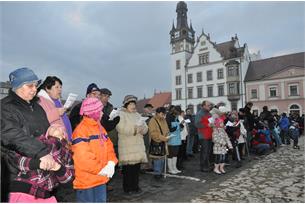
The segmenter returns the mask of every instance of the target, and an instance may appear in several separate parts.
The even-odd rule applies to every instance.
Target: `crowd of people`
[[[88,85],[86,93],[86,98],[70,110],[63,106],[60,100],[63,83],[57,76],[49,76],[42,82],[32,70],[27,68],[19,68],[10,73],[9,77],[11,88],[8,96],[1,100],[1,202],[60,202],[67,201],[58,195],[62,189],[69,190],[77,202],[107,202],[107,191],[111,189],[111,179],[116,172],[120,171],[122,175],[122,187],[126,195],[131,196],[142,192],[139,183],[140,171],[152,171],[154,178],[157,182],[164,182],[163,174],[183,174],[185,169],[183,164],[185,160],[193,158],[195,153],[199,152],[200,157],[198,166],[202,172],[212,172],[218,175],[226,174],[225,166],[235,161],[236,167],[240,167],[243,160],[251,154],[260,155],[267,154],[285,145],[289,145],[292,139],[294,149],[299,149],[298,140],[304,129],[304,115],[290,114],[283,113],[279,116],[276,111],[269,111],[266,105],[259,116],[250,112],[254,103],[248,102],[245,107],[238,110],[229,110],[224,103],[214,104],[208,101],[203,101],[200,109],[195,115],[191,109],[182,110],[180,106],[160,107],[155,107],[151,104],[145,104],[143,115],[136,111],[137,97],[133,95],[126,95],[123,100],[122,107],[116,110],[109,101],[112,94],[110,90],[106,88],[101,89],[94,83]]]

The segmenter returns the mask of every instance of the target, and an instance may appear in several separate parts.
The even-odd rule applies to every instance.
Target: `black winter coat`
[[[15,154],[16,152],[27,157],[33,158],[37,162],[39,162],[39,159],[49,153],[47,146],[40,141],[35,138],[45,133],[50,125],[48,121],[47,116],[44,110],[37,102],[39,99],[35,97],[29,104],[13,92],[10,91],[9,95],[1,100],[1,156],[5,160],[11,174],[11,179],[13,179],[15,174],[17,173],[16,168],[17,166],[15,162]]]

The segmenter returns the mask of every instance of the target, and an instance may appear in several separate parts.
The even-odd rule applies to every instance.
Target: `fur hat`
[[[124,105],[125,105],[130,102],[135,102],[136,104],[137,100],[137,97],[133,95],[127,95],[124,97],[123,104]]]
[[[24,67],[25,68],[20,68],[15,70],[9,74],[9,78],[11,86],[12,86],[12,90],[14,91],[19,88],[25,84],[28,84],[37,82],[39,84],[41,81],[37,76],[31,69]]]
[[[96,120],[99,120],[100,115],[103,108],[104,107],[102,103],[99,99],[91,97],[87,98],[82,102],[82,103],[80,111],[80,115],[85,115]]]

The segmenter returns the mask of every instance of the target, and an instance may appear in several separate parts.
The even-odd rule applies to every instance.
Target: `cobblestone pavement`
[[[221,183],[213,187],[207,192],[196,198],[191,200],[191,202],[264,202],[268,203],[273,202],[282,202],[305,203],[304,186],[305,186],[304,167],[305,163],[304,148],[304,137],[301,137],[300,142],[301,150],[296,150],[291,147],[293,146],[286,146],[281,148],[275,153],[268,155],[250,168],[242,171]]]
[[[108,192],[108,202],[119,202],[130,203],[135,202],[139,203],[146,202],[157,202],[161,203],[178,202],[241,202],[245,203],[250,202],[254,203],[259,202],[286,202],[305,203],[304,191],[305,187],[304,167],[305,163],[304,142],[304,135],[300,139],[301,150],[293,150],[292,146],[285,146],[280,148],[275,152],[265,156],[256,157],[252,156],[242,162],[242,167],[236,168],[234,161],[230,166],[226,166],[227,173],[223,175],[217,175],[213,173],[204,173],[199,170],[199,154],[195,154],[196,157],[184,162],[185,169],[182,174],[175,176],[169,176],[162,182],[157,182],[150,173],[140,174],[140,186],[143,192],[140,194],[131,196],[124,194],[122,187],[122,174],[116,173],[110,184],[115,190]],[[65,188],[60,193],[63,202],[76,202],[72,192],[67,190],[69,188]]]
[[[219,176],[213,173],[204,173],[199,171],[199,155],[189,161],[185,161],[185,170],[182,175],[167,177],[163,183],[155,181],[152,175],[146,173],[140,175],[140,186],[143,191],[140,195],[124,195],[122,188],[122,175],[117,174],[110,184],[114,187],[114,190],[108,193],[109,202],[204,202],[288,202],[305,203],[304,190],[305,186],[304,179],[304,166],[305,162],[304,147],[304,135],[300,139],[301,150],[294,150],[291,146],[285,146],[280,148],[274,153],[265,156],[257,157],[250,156],[250,159],[243,161],[242,167],[236,168],[233,162],[226,168],[227,174]]]

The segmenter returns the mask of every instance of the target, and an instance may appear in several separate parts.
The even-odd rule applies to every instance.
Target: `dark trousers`
[[[194,136],[193,151],[193,153],[198,153],[199,149],[199,144],[200,146],[198,135],[197,134],[195,135]]]
[[[215,154],[215,164],[220,164],[225,163],[225,154]]]
[[[140,167],[140,163],[136,163],[138,164],[130,165],[124,165],[122,166],[123,180],[123,186],[124,192],[137,191],[139,190],[139,179]]]
[[[201,139],[199,141],[201,145],[200,152],[200,170],[205,171],[209,171],[210,169],[210,165],[212,156],[212,142],[211,140]]]
[[[177,157],[177,167],[178,169],[183,168],[183,162],[186,158],[187,157],[186,155],[186,151],[187,141],[185,140],[180,141],[182,142],[182,143],[179,148],[179,151]]]
[[[288,134],[288,130],[281,130],[280,135],[281,139],[283,144],[290,145],[290,139]]]
[[[243,158],[244,156],[244,151],[245,143],[240,143],[239,142],[238,147],[240,158]]]

